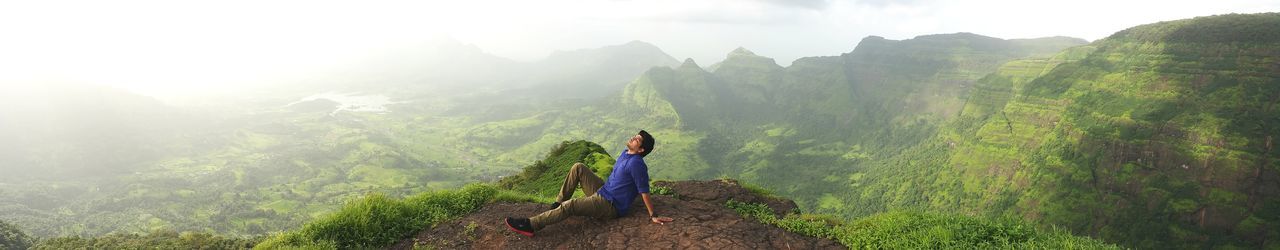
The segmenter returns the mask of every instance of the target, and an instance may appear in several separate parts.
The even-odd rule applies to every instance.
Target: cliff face
[[[583,217],[573,217],[561,223],[549,226],[530,238],[509,231],[501,220],[508,216],[532,216],[551,208],[548,204],[498,202],[486,205],[479,210],[458,220],[441,223],[420,232],[413,238],[402,240],[391,249],[412,249],[416,246],[428,246],[440,249],[627,249],[635,248],[656,249],[689,248],[720,249],[844,249],[844,247],[832,240],[803,236],[740,215],[724,205],[730,199],[742,202],[766,204],[779,216],[793,212],[797,205],[789,200],[756,194],[731,180],[655,182],[654,188],[669,194],[652,196],[658,215],[675,218],[673,222],[662,225],[650,224],[642,202],[636,202],[630,214],[611,220],[601,220]]]
[[[999,216],[1019,216],[1042,225],[1052,225],[1137,248],[1207,248],[1227,246],[1254,248],[1275,246],[1280,210],[1280,171],[1274,139],[1280,132],[1280,112],[1275,108],[1280,98],[1280,70],[1274,59],[1280,57],[1280,38],[1273,27],[1280,27],[1280,14],[1225,15],[1156,23],[1127,29],[1088,45],[1070,48],[1048,58],[1028,58],[1009,62],[975,82],[960,115],[940,128],[937,136],[899,156],[878,162],[869,171],[849,176],[855,183],[851,195],[836,196],[854,215],[913,208]]]

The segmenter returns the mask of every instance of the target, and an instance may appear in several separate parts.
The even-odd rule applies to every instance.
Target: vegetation
[[[530,165],[519,175],[502,179],[497,185],[474,183],[457,190],[432,191],[414,195],[403,199],[396,199],[379,194],[370,195],[347,203],[339,210],[303,225],[300,229],[276,234],[259,244],[256,248],[273,249],[288,247],[319,248],[374,248],[387,246],[416,232],[440,222],[471,213],[485,204],[498,201],[515,202],[532,202],[547,203],[563,183],[563,175],[573,163],[603,157],[612,162],[599,145],[584,141],[571,142],[567,141],[552,148],[545,158]],[[555,176],[559,179],[547,181]]]
[[[612,171],[614,159],[605,152],[603,148],[597,144],[591,142],[578,140],[573,142],[566,141],[553,147],[544,159],[525,167],[520,174],[502,179],[498,184],[503,188],[545,197],[556,197],[564,181],[564,177],[575,163],[584,163],[602,179],[606,179]]]
[[[31,247],[31,249],[160,249],[243,249],[253,247],[262,238],[229,238],[208,233],[194,232],[185,232],[181,233],[167,230],[160,230],[145,234],[123,233],[116,233],[95,237],[62,237],[46,239]]]
[[[34,240],[19,228],[16,226],[0,220],[0,249],[25,249],[30,248],[33,244]]]
[[[1075,236],[1063,230],[1040,230],[1030,225],[1011,220],[988,220],[956,215],[918,212],[894,212],[877,214],[847,222],[828,216],[801,214],[791,214],[778,219],[765,204],[738,202],[730,199],[725,205],[744,216],[803,235],[832,239],[852,249],[875,248],[900,249],[973,249],[977,248],[1028,249],[1119,249],[1119,247],[1088,238]]]
[[[1272,190],[1278,150],[1270,146],[1280,120],[1272,108],[1280,92],[1275,77],[1263,77],[1273,71],[1272,61],[1254,55],[1275,53],[1280,41],[1247,39],[1231,43],[1206,42],[1205,38],[1170,38],[1189,29],[1210,29],[1218,25],[1252,23],[1229,28],[1238,36],[1269,37],[1270,28],[1280,25],[1280,14],[1216,16],[1146,25],[1123,31],[1087,46],[1071,48],[1051,58],[1025,59],[1011,62],[977,82],[961,115],[940,128],[936,136],[896,156],[871,161],[868,168],[848,176],[850,190],[820,203],[820,211],[856,216],[902,210],[922,210],[1002,217],[1021,217],[1044,227],[1058,227],[1139,248],[1275,247],[1274,243],[1264,239],[1280,233],[1257,225],[1274,225],[1276,197]]]
[[[494,186],[482,184],[472,184],[455,191],[437,191],[424,193],[401,199],[395,199],[380,195],[373,195],[350,202],[338,211],[306,224],[297,230],[274,234],[254,248],[275,249],[287,247],[316,248],[370,248],[383,247],[410,236],[414,233],[442,221],[456,218],[474,211],[484,204],[493,200],[498,191]]]

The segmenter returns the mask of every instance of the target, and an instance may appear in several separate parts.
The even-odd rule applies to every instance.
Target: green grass
[[[759,186],[751,183],[739,183],[739,185],[746,189],[754,194],[772,198],[782,198],[771,190]]]
[[[672,188],[663,186],[652,186],[651,191],[652,194],[657,195],[672,195],[674,194],[674,190]]]
[[[260,208],[272,210],[278,213],[290,213],[301,205],[300,202],[291,200],[278,200],[273,202],[260,206]]]
[[[184,232],[180,233],[170,230],[157,230],[146,234],[124,233],[116,233],[95,237],[59,237],[42,240],[29,248],[39,250],[52,249],[242,249],[252,246],[261,240],[261,237],[247,238],[239,238],[222,236],[200,232]],[[24,248],[9,248],[0,243],[0,249],[26,249]]]
[[[1116,246],[1090,238],[1074,236],[1062,229],[1040,230],[1030,225],[1012,220],[990,220],[950,214],[911,212],[891,212],[877,214],[847,222],[830,215],[792,214],[778,219],[766,205],[755,203],[746,203],[730,200],[725,205],[740,214],[767,224],[775,225],[788,231],[807,236],[832,239],[851,249],[875,248],[880,249],[1096,249],[1120,249]]]
[[[457,190],[428,192],[401,199],[395,199],[379,194],[371,195],[348,203],[339,210],[303,225],[300,229],[276,234],[256,246],[257,249],[273,249],[294,247],[331,249],[370,248],[384,247],[410,236],[414,233],[442,221],[453,219],[472,212],[484,204],[492,201],[499,190],[491,185],[471,184]],[[512,199],[511,195],[503,198]]]
[[[520,174],[502,179],[498,184],[502,187],[517,191],[544,197],[554,197],[563,183],[565,176],[575,163],[581,162],[590,166],[598,167],[611,166],[601,162],[613,162],[612,157],[608,157],[602,147],[594,143],[580,140],[571,142],[567,141],[561,143],[552,148],[545,158],[525,167]],[[595,169],[595,173],[603,178],[607,178],[605,169]]]

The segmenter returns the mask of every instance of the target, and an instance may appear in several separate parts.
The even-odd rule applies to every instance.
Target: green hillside
[[[506,141],[506,145],[523,145],[495,156],[504,159],[528,159],[541,150],[560,141],[578,139],[607,142],[624,140],[626,135],[640,128],[654,131],[663,146],[654,153],[655,166],[654,171],[658,178],[705,178],[728,176],[760,183],[783,190],[789,194],[817,194],[830,192],[842,179],[822,178],[830,173],[848,173],[859,161],[888,155],[929,137],[941,122],[957,113],[967,86],[1001,63],[1020,57],[1059,50],[1067,46],[1061,39],[1005,40],[963,33],[957,34],[926,36],[904,41],[892,41],[874,37],[865,39],[854,52],[838,57],[801,58],[785,69],[770,59],[741,48],[734,50],[710,72],[689,59],[676,68],[655,67],[624,88],[621,94],[581,108],[568,108],[536,114],[537,125],[518,125],[527,122],[526,118],[492,122],[484,125],[487,134],[537,135],[541,138]]]
[[[590,167],[592,171],[605,180],[612,171],[614,158],[610,156],[597,144],[585,141],[570,142],[566,141],[553,148],[544,159],[527,166],[517,175],[506,177],[500,180],[499,186],[511,190],[547,197],[555,197],[565,180],[564,176],[572,167],[576,163],[583,163]]]
[[[1270,137],[1280,134],[1280,111],[1273,109],[1280,98],[1280,80],[1275,62],[1280,46],[1273,27],[1280,27],[1280,14],[1214,16],[1144,25],[1128,29],[1089,45],[1066,50],[1051,58],[1010,61],[977,83],[960,116],[946,125],[939,134],[902,155],[876,162],[867,172],[849,175],[851,190],[838,200],[850,206],[833,209],[856,215],[906,208],[1021,217],[1141,248],[1163,247],[1196,248],[1214,246],[1275,247],[1276,227],[1280,206],[1276,153]],[[1229,30],[1234,40],[1224,40],[1218,30]]]

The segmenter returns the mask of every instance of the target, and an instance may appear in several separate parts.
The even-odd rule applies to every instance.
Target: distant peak
[[[701,67],[691,58],[686,58],[683,62],[679,67],[682,68],[696,68],[701,69]]]
[[[629,46],[637,46],[652,47],[656,47],[655,45],[639,40],[633,40],[629,42],[628,42],[622,45]]]
[[[862,39],[862,41],[873,40],[889,40],[881,36],[870,35],[872,36],[868,36]]]
[[[956,32],[958,33],[936,34],[922,35],[914,37],[912,40],[1005,40],[998,38],[967,32]]]
[[[729,53],[729,56],[757,56],[754,53],[742,47],[738,47]]]

